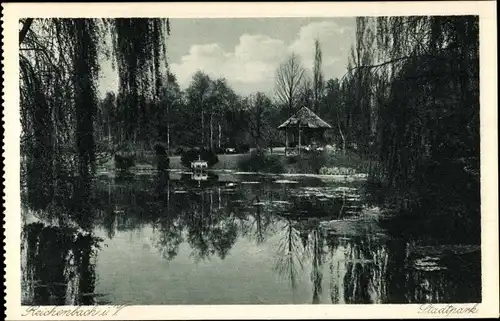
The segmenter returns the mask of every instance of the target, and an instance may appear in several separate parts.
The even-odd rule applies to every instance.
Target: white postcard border
[[[7,320],[62,320],[103,319],[115,320],[134,319],[265,319],[343,318],[455,318],[498,317],[499,298],[498,287],[498,242],[497,99],[497,70],[496,1],[460,1],[412,2],[321,3],[154,3],[3,3],[3,81],[4,159],[4,197],[5,214],[4,218],[6,263],[5,275]],[[480,44],[481,162],[482,226],[482,302],[476,306],[477,312],[460,314],[448,313],[423,313],[420,305],[407,304],[399,305],[214,305],[127,306],[115,315],[111,312],[104,316],[85,317],[73,316],[34,316],[27,312],[27,307],[20,306],[20,233],[21,229],[20,214],[20,181],[19,142],[21,129],[19,119],[18,20],[23,17],[142,17],[198,18],[249,17],[322,17],[345,16],[410,15],[459,15],[472,14],[480,16]],[[471,308],[474,304],[453,304],[455,308]],[[447,304],[435,304],[436,308],[446,309]],[[117,308],[100,306],[99,308],[112,310]]]

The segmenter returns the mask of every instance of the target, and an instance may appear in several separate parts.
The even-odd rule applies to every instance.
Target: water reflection
[[[22,255],[23,259],[23,302],[27,304],[92,304],[105,302],[146,304],[293,303],[347,303],[468,302],[480,299],[480,254],[472,248],[468,253],[470,265],[465,267],[456,256],[422,250],[419,240],[402,237],[384,226],[372,209],[364,204],[357,185],[352,183],[325,182],[311,177],[289,182],[275,177],[206,173],[182,173],[165,171],[139,175],[123,173],[116,177],[101,177],[85,184],[78,182],[46,206],[35,206],[25,200]],[[440,241],[434,241],[434,252]]]
[[[23,304],[31,304],[38,305],[42,304],[59,305],[90,305],[95,303],[95,261],[100,239],[95,237],[88,233],[80,232],[73,228],[66,227],[50,226],[38,222],[26,224],[23,228],[22,235],[22,281],[23,295],[22,300]]]

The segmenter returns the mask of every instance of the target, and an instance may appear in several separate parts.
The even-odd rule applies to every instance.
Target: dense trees
[[[22,171],[28,185],[37,186],[36,193],[28,194],[42,203],[50,198],[60,186],[56,186],[57,178],[77,174],[81,177],[91,177],[97,162],[108,157],[126,143],[131,143],[134,148],[152,149],[153,144],[162,143],[170,153],[181,147],[201,147],[212,150],[249,145],[260,149],[275,146],[283,140],[275,128],[301,106],[308,106],[333,127],[326,140],[344,151],[351,150],[378,163],[378,177],[384,184],[405,193],[396,197],[406,206],[427,203],[442,204],[467,199],[471,211],[479,208],[479,62],[477,17],[395,17],[357,18],[355,38],[344,77],[324,80],[322,68],[322,52],[319,40],[314,41],[315,54],[312,75],[302,66],[300,57],[292,53],[276,70],[275,97],[268,97],[260,92],[244,97],[236,94],[224,78],[214,79],[202,71],[195,73],[188,88],[181,90],[175,76],[167,71],[165,39],[169,32],[168,20],[162,19],[25,19],[20,21],[20,81],[22,133],[21,148],[23,156]],[[104,54],[115,61],[118,73],[119,91],[98,98],[96,86],[99,75],[99,57]],[[40,186],[34,182],[45,182]]]
[[[200,70],[193,75],[191,83],[185,91],[181,90],[175,76],[169,72],[163,81],[158,101],[150,111],[149,124],[142,124],[148,129],[141,129],[146,133],[150,142],[158,142],[165,145],[166,149],[174,152],[178,149],[198,147],[207,149],[216,150],[226,147],[237,147],[243,145],[266,148],[279,142],[279,134],[275,129],[285,116],[271,98],[260,92],[244,96],[237,95],[224,78],[214,79]],[[113,141],[119,145],[127,140],[122,133],[124,126],[120,121],[119,112],[116,107],[115,96],[111,91],[105,97],[100,104],[101,108],[98,112],[98,136],[103,140],[107,140],[109,136],[115,137]],[[110,128],[114,133],[109,133]],[[143,147],[136,144],[137,148]],[[111,121],[111,127],[107,124]]]

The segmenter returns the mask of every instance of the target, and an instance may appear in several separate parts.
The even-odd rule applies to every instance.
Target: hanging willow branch
[[[170,29],[166,19],[38,19],[28,18],[21,22],[19,30],[20,97],[22,129],[21,138],[21,152],[23,156],[22,173],[27,179],[29,188],[38,199],[45,199],[48,203],[61,184],[56,182],[77,174],[81,177],[91,177],[95,169],[96,151],[94,128],[98,105],[97,82],[99,78],[99,58],[106,44],[105,37],[111,35],[114,40],[113,52],[119,66],[120,94],[129,102],[121,107],[131,116],[128,120],[132,128],[136,128],[137,116],[144,115],[143,106],[137,103],[148,99],[155,100],[161,84],[162,70],[166,64],[166,36]]]
[[[24,22],[21,30],[19,33],[19,44],[22,44],[28,32],[29,31],[33,21],[33,18],[27,18]]]

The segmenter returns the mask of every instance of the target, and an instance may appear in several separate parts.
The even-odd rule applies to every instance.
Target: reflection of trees
[[[291,286],[295,291],[297,284],[297,277],[304,267],[304,249],[299,230],[296,229],[292,221],[289,219],[281,233],[281,236],[277,246],[277,259],[275,269],[279,276],[289,278]]]
[[[362,240],[358,243],[350,243],[347,247],[345,252],[346,266],[345,264],[346,273],[344,277],[344,298],[346,303],[370,303],[371,299],[370,292],[372,284],[370,283],[372,275],[372,262],[371,257],[372,257],[366,248],[366,244]]]
[[[308,251],[311,257],[312,266],[311,273],[311,280],[313,284],[313,298],[312,303],[320,303],[319,296],[322,294],[323,268],[325,251],[324,253],[324,236],[323,232],[317,224],[312,230],[310,234],[308,240],[309,242],[308,247]]]
[[[96,253],[100,241],[89,233],[79,232],[75,229],[67,227],[47,226],[42,223],[32,223],[24,226],[22,233],[22,252],[23,300],[25,304],[52,305],[90,305],[95,303],[95,263]]]
[[[267,202],[268,198],[272,200],[272,194],[267,195],[267,199],[263,201],[261,192],[257,192],[255,196],[252,196],[255,194],[247,194],[246,197],[250,197],[247,206],[240,208],[241,215],[239,217],[241,234],[252,239],[258,244],[262,244],[270,230],[274,222],[273,218],[275,218],[275,208],[271,207]]]
[[[155,239],[155,244],[156,248],[161,252],[162,257],[169,261],[173,259],[177,256],[179,249],[180,244],[183,242],[182,230],[182,226],[180,222],[170,217],[165,218],[158,223],[158,227]]]
[[[331,272],[337,274],[331,276],[338,281],[332,283],[331,295],[333,304],[341,300],[339,294],[342,289],[344,303],[382,303],[386,292],[386,268],[387,252],[385,247],[381,244],[372,244],[368,237],[353,237],[347,239],[342,245],[343,258],[343,262],[336,262],[332,262]]]
[[[237,225],[233,216],[229,213],[222,211],[218,211],[219,207],[214,208],[214,199],[212,189],[198,194],[193,193],[191,196],[194,200],[190,202],[189,210],[189,214],[185,215],[187,230],[187,240],[193,251],[192,255],[198,260],[203,260],[208,258],[212,255],[217,254],[222,260],[226,257],[230,249],[235,243],[237,236]]]
[[[392,249],[389,256],[388,268],[390,272],[388,276],[388,283],[390,287],[388,302],[424,303],[460,303],[479,302],[481,298],[481,287],[476,285],[481,284],[481,274],[475,262],[480,262],[480,252],[456,255],[443,253],[412,253],[406,242],[399,242],[403,244],[391,244]],[[436,265],[416,264],[420,259]],[[396,251],[398,245],[404,251]]]
[[[78,177],[58,176],[49,182],[53,187],[50,198],[41,200],[36,197],[31,197],[25,194],[33,193],[34,185],[26,189],[22,189],[21,194],[23,205],[33,213],[39,219],[56,223],[63,226],[68,225],[75,225],[88,231],[91,227],[95,218],[94,193],[93,183],[90,178],[84,179]],[[36,184],[36,181],[30,180],[27,184]],[[43,181],[39,184],[45,184]]]

